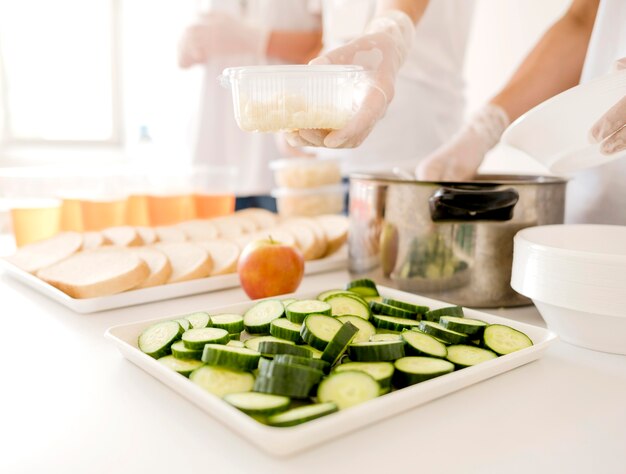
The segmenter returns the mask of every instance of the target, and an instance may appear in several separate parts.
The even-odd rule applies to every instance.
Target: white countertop
[[[127,360],[102,336],[109,326],[200,310],[246,300],[242,290],[235,289],[88,315],[76,314],[5,275],[0,273],[0,297],[3,341],[0,347],[2,374],[0,397],[0,473],[170,473],[179,472],[230,473],[388,472],[392,470],[420,473],[626,473],[626,356],[598,353],[557,341],[540,360],[477,384],[289,458],[274,458],[265,454]],[[300,291],[318,291],[342,285],[350,278],[342,271],[306,277]],[[545,326],[534,307],[486,311],[532,324]]]

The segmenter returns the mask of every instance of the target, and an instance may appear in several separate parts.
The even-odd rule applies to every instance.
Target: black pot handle
[[[506,221],[513,217],[513,209],[519,199],[519,193],[514,188],[500,189],[488,189],[480,188],[476,189],[441,187],[428,199],[432,222],[451,221],[473,221],[477,220]]]

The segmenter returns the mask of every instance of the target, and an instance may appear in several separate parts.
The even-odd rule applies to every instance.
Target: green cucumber
[[[256,304],[244,314],[244,326],[246,331],[250,334],[269,334],[270,325],[272,320],[277,319],[283,316],[285,310],[282,303],[278,300],[265,300]]]
[[[287,306],[286,310],[286,316],[289,321],[300,325],[309,314],[322,314],[330,316],[331,314],[331,306],[326,302],[310,299],[312,300],[299,300],[294,302]]]
[[[340,410],[346,409],[370,400],[379,396],[381,387],[377,381],[368,374],[362,371],[346,371],[342,372],[333,372],[320,383],[317,392],[317,399],[321,402],[332,402],[336,404]]]
[[[368,304],[372,302],[376,302],[381,303],[383,302],[383,297],[379,295],[377,296],[364,296],[363,298]]]
[[[330,367],[330,364],[324,360],[307,357],[302,357],[289,354],[277,354],[273,360],[274,362],[295,365],[301,365],[309,367],[326,372],[327,372]]]
[[[187,360],[190,359],[201,360],[202,356],[202,349],[195,350],[187,348],[184,343],[184,342],[179,340],[172,344],[171,349],[172,355],[178,359],[183,359]]]
[[[423,306],[397,300],[389,298],[383,298],[382,301],[384,304],[403,309],[410,312],[414,314],[422,315],[428,312],[431,309],[427,306]]]
[[[180,338],[184,331],[181,325],[176,321],[165,321],[153,325],[144,330],[140,335],[138,339],[138,346],[141,351],[156,359],[169,354],[171,346],[174,342]]]
[[[458,368],[465,368],[490,360],[495,359],[499,356],[494,352],[490,350],[468,345],[452,345],[447,348],[447,360],[453,363]]]
[[[429,311],[424,314],[422,319],[429,321],[438,322],[441,316],[447,316],[464,317],[463,308],[459,306],[454,306],[450,307],[446,307]]]
[[[338,294],[349,295],[354,296],[358,296],[357,294],[352,292],[341,289],[331,289],[333,290],[329,290],[322,292],[315,298],[321,301],[326,301],[327,298],[333,295]]]
[[[295,298],[289,298],[281,301],[283,305],[285,308],[290,304],[298,300]]]
[[[192,371],[204,365],[201,361],[190,359],[179,359],[171,355],[161,357],[157,361],[182,375],[188,377]]]
[[[277,378],[292,381],[295,385],[302,384],[312,386],[318,383],[324,375],[322,370],[307,366],[283,363],[264,359],[259,363],[259,375],[270,378]]]
[[[174,320],[179,323],[184,330],[185,331],[186,331],[193,327],[192,326],[189,320],[184,318],[181,318]]]
[[[488,323],[479,320],[462,317],[448,316],[441,316],[439,323],[440,324],[447,329],[463,333],[473,337],[474,338],[480,338]]]
[[[324,349],[321,359],[327,362],[332,366],[336,364],[337,362],[345,352],[359,330],[357,327],[349,322],[344,323]]]
[[[250,415],[257,416],[270,416],[285,411],[289,406],[291,400],[287,397],[276,395],[252,392],[245,392],[241,393],[234,393],[224,396],[224,400],[236,408]]]
[[[432,336],[420,331],[404,331],[401,335],[406,344],[405,351],[407,355],[418,356],[426,356],[440,358],[446,358],[448,352],[445,344],[442,343]]]
[[[301,346],[298,346],[294,344],[290,344],[291,341],[284,342],[274,341],[261,341],[258,347],[258,351],[265,356],[272,356],[278,354],[287,354],[296,355],[302,357],[312,357],[311,351]]]
[[[245,345],[243,341],[234,339],[232,339],[225,345],[233,347],[245,347]]]
[[[252,350],[259,352],[259,344],[265,341],[270,341],[281,342],[291,344],[296,344],[292,341],[284,340],[270,335],[265,336],[259,336],[250,338],[244,341],[244,346]]]
[[[191,373],[189,377],[190,380],[208,392],[221,398],[228,394],[252,391],[255,379],[251,373],[237,371],[223,367],[211,366],[203,365]]]
[[[208,328],[191,329],[184,332],[181,338],[187,348],[194,350],[200,350],[204,348],[204,345],[209,343],[224,344],[228,343],[230,339],[228,332],[224,329],[208,327]]]
[[[294,323],[285,318],[280,318],[272,321],[270,327],[270,334],[276,337],[299,343],[303,341],[300,335],[301,324]]]
[[[370,322],[360,317],[351,315],[345,315],[335,318],[343,323],[349,322],[358,328],[358,331],[353,341],[353,343],[369,341],[371,336],[376,333],[376,329],[374,325]]]
[[[244,371],[251,371],[257,368],[260,357],[260,353],[244,347],[236,347],[219,344],[205,344],[203,352],[202,361],[208,365],[226,367],[237,370]]]
[[[395,370],[392,381],[394,386],[400,388],[419,383],[454,371],[454,364],[446,360],[438,358],[410,356],[399,359],[394,362],[394,366]]]
[[[326,301],[331,307],[331,312],[332,316],[354,315],[362,318],[366,320],[370,320],[371,314],[369,305],[364,300],[360,298],[342,294],[335,294],[328,297]]]
[[[450,344],[461,344],[466,342],[470,339],[468,335],[460,332],[450,330],[435,322],[422,320],[419,327],[420,330]]]
[[[286,427],[293,426],[319,418],[338,411],[337,405],[333,403],[319,403],[317,404],[307,405],[298,407],[270,417],[267,420],[268,424],[278,427]]]
[[[420,322],[414,319],[402,318],[384,315],[372,314],[372,322],[377,328],[400,332],[406,329],[411,329],[415,327],[420,327]]]
[[[352,371],[361,371],[367,373],[377,381],[383,390],[391,388],[391,382],[394,369],[394,365],[390,362],[348,362],[337,366],[334,370],[335,372]]]
[[[343,325],[340,321],[330,316],[313,314],[306,317],[302,326],[301,333],[301,337],[306,343],[319,350],[323,351],[328,344]]]
[[[367,362],[386,361],[392,361],[404,356],[404,341],[400,340],[401,341],[387,341],[365,342],[350,345],[348,350],[350,359],[353,361]]]
[[[309,398],[311,392],[316,383],[305,383],[301,381],[294,382],[294,380],[283,378],[260,375],[255,379],[253,389],[255,392],[266,393],[300,399],[304,399]]]
[[[244,324],[243,317],[238,314],[223,313],[210,316],[211,326],[227,330],[229,334],[237,334],[241,333],[244,329]]]
[[[504,355],[533,346],[532,340],[524,333],[508,326],[496,324],[493,324],[486,327],[483,334],[483,342],[486,347],[499,355]]]
[[[210,327],[211,323],[209,314],[205,312],[194,312],[183,317],[188,320],[191,324],[192,328],[196,329],[199,328]]]
[[[421,319],[421,314],[419,314],[400,308],[382,303],[374,302],[369,302],[370,308],[373,314],[385,315],[394,317],[410,319],[415,320]]]
[[[346,290],[357,293],[361,296],[379,296],[376,284],[372,280],[368,279],[359,279],[349,282],[346,286]]]
[[[402,337],[400,333],[378,333],[373,335],[372,335],[369,340],[369,341],[373,342],[382,341],[402,341]]]
[[[312,356],[313,359],[317,359],[321,360],[322,351],[315,348],[309,345],[305,344],[300,346],[303,347],[307,349],[311,352]]]

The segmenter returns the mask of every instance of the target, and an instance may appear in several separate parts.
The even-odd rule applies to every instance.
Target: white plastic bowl
[[[353,115],[355,102],[358,98],[357,87],[365,77],[365,71],[359,66],[325,65],[278,65],[276,66],[250,66],[225,69],[220,77],[222,85],[231,88],[235,118],[240,128],[245,131],[273,132],[303,129],[339,129],[344,127]]]
[[[327,214],[337,214],[342,212],[344,206],[345,186],[341,185],[336,185],[302,189],[280,188],[273,189],[271,193],[277,200],[277,208],[279,215],[284,217],[307,216],[313,216]]]
[[[518,232],[514,239],[514,250],[511,285],[514,290],[532,299],[550,329],[556,332],[566,341],[579,346],[601,351],[626,354],[626,226],[586,225],[553,225],[528,228]]]
[[[270,162],[270,169],[273,170],[276,183],[279,187],[292,188],[309,188],[337,184],[341,183],[341,172],[338,159],[334,158],[313,158],[287,158]]]

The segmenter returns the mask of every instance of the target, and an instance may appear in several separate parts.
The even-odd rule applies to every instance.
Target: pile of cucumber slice
[[[493,359],[532,346],[533,342],[527,335],[513,328],[464,317],[463,308],[457,306],[435,309],[381,296],[375,283],[367,278],[351,281],[345,288],[325,291],[315,299],[266,300],[255,303],[243,314],[212,314],[198,312],[148,327],[139,335],[138,348],[201,387],[263,423],[279,427],[294,426],[361,403],[389,392]]]

